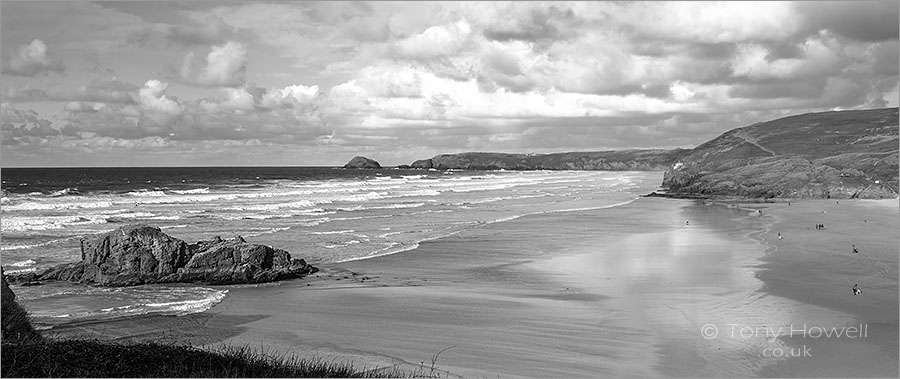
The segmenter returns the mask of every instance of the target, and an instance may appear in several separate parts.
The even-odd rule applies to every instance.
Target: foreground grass
[[[372,370],[355,369],[350,363],[282,356],[271,356],[259,353],[245,347],[224,347],[215,352],[184,345],[169,345],[152,342],[119,343],[94,340],[45,340],[3,341],[0,351],[2,355],[1,377],[244,377],[421,377],[434,376],[434,370],[430,373],[423,369],[407,372],[392,368]]]

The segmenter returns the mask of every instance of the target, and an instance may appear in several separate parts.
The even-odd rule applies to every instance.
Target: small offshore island
[[[533,155],[489,153],[445,154],[414,162],[400,169],[461,170],[549,170],[664,171],[661,191],[649,195],[674,199],[652,199],[607,210],[613,213],[626,212],[647,224],[687,216],[690,228],[714,227],[715,223],[746,223],[756,239],[768,246],[758,276],[765,284],[762,290],[820,309],[847,311],[863,320],[876,320],[881,336],[858,348],[873,354],[871,359],[856,357],[871,365],[874,375],[891,374],[889,365],[870,363],[884,355],[896,357],[897,319],[896,315],[897,265],[894,242],[882,234],[895,225],[898,187],[898,108],[858,111],[826,112],[794,116],[735,129],[693,149],[613,151]],[[141,373],[153,376],[261,376],[273,374],[284,376],[431,376],[450,373],[413,365],[380,366],[381,370],[356,369],[345,361],[335,366],[318,361],[280,361],[240,348],[211,353],[189,345],[205,333],[221,333],[204,325],[194,334],[184,334],[183,347],[154,343],[167,324],[216,319],[216,314],[135,318],[79,324],[50,330],[74,338],[78,335],[100,335],[102,340],[86,341],[42,337],[29,323],[27,313],[19,307],[8,284],[25,286],[60,281],[83,285],[118,287],[159,283],[248,284],[295,280],[308,286],[326,280],[325,288],[343,289],[361,296],[379,291],[392,298],[406,296],[426,302],[447,295],[419,286],[429,280],[447,290],[460,279],[435,267],[466,267],[468,255],[483,260],[483,270],[508,263],[501,257],[478,257],[478,247],[455,252],[456,236],[419,247],[430,254],[413,252],[333,265],[327,275],[310,279],[319,269],[281,249],[248,243],[243,238],[223,239],[218,237],[190,244],[147,225],[127,225],[103,234],[85,237],[81,243],[81,261],[29,273],[3,276],[3,375],[130,376]],[[169,365],[159,371],[129,371],[124,366],[92,369],[79,366],[84,354],[96,355],[99,360],[125,353],[135,360],[127,365],[151,365],[160,360],[184,355],[219,363],[198,373]],[[542,260],[532,256],[512,265],[525,270],[534,261],[543,262],[534,274],[572,281],[572,275],[598,275],[577,270],[594,265],[580,260],[602,258],[586,251],[583,255]],[[849,293],[849,283],[870,270],[880,270],[878,276],[865,281],[866,309],[850,301],[810,295],[809,282],[827,283]],[[811,260],[802,250],[826,251],[827,247],[804,243],[815,237],[829,244],[859,245],[867,261],[855,263],[855,274],[831,274],[828,268],[847,263],[854,253]],[[269,301],[268,306],[285,303],[266,287],[232,288],[223,312],[235,312],[234,317],[254,308],[254,299]],[[572,231],[545,229],[528,221],[515,222],[530,235],[541,235],[545,240],[526,242],[518,248],[567,238],[568,233],[589,233],[597,224],[578,222]],[[765,375],[788,375],[818,373],[811,364],[781,361],[756,369]],[[136,345],[102,341],[107,326],[119,333],[146,333]],[[666,370],[667,375],[697,374],[684,365],[712,353],[698,346],[699,355]],[[379,162],[363,157],[354,157],[344,169],[381,169]],[[608,290],[606,281],[590,281],[570,284],[587,286],[579,296],[592,296],[592,290]],[[813,363],[844,353],[837,345],[817,345],[821,354]],[[693,206],[683,202],[693,198],[731,203],[731,209],[710,210],[708,201]],[[315,303],[330,301],[321,290],[294,287]],[[735,249],[753,250],[744,231],[729,238]],[[642,251],[647,243],[625,238],[618,249]],[[825,238],[808,227],[827,217],[830,234]],[[625,365],[608,373],[642,375],[651,373]],[[839,202],[835,199],[890,199],[891,204]],[[492,234],[476,230],[460,235],[491,242]],[[745,368],[731,367],[710,373],[748,374]],[[64,358],[37,353],[46,346],[52,351],[66,351]],[[566,299],[568,287],[561,293],[541,293],[539,297]],[[452,372],[478,372],[479,367],[455,367]],[[484,359],[485,367],[513,361]],[[39,357],[23,367],[23,357],[35,354]],[[763,208],[778,220],[762,221]],[[656,225],[667,233],[690,233]],[[822,320],[840,320],[842,316],[827,314]],[[751,286],[741,289],[750,295],[758,290]],[[377,321],[400,327],[382,316]],[[374,312],[390,312],[370,303]],[[739,209],[741,217],[724,214]],[[406,290],[421,287],[418,296]],[[721,237],[693,236],[711,241]],[[793,279],[802,268],[804,279]],[[580,310],[567,308],[574,318]],[[484,280],[464,274],[465,280]],[[599,216],[579,213],[588,220]],[[872,212],[862,220],[865,208]],[[418,279],[398,280],[403,275]],[[615,276],[605,268],[602,275]],[[577,377],[584,372],[566,372]],[[280,327],[276,323],[261,330]],[[709,251],[706,260],[718,253]]]

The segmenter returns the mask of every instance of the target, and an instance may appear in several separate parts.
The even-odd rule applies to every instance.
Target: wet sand
[[[898,297],[898,248],[900,244],[900,204],[897,199],[884,200],[815,200],[773,204],[763,212],[776,219],[771,228],[760,236],[770,248],[757,276],[765,282],[764,292],[801,302],[805,307],[798,308],[794,323],[799,332],[784,342],[800,351],[804,345],[812,356],[794,358],[766,368],[761,374],[769,376],[856,377],[898,377],[900,361],[898,347]],[[860,324],[868,331],[865,336],[846,335],[842,337],[817,336],[816,327],[850,327]],[[822,325],[813,314],[806,316],[814,306],[840,312],[849,320]],[[854,297],[851,289],[857,283],[864,292]],[[824,224],[825,230],[817,230],[814,224]],[[852,253],[854,244],[859,252]]]
[[[303,280],[263,286],[232,287],[226,300],[204,313],[179,317],[150,317],[75,325],[54,330],[60,334],[173,340],[211,347],[224,343],[261,347],[270,352],[353,360],[359,367],[430,366],[433,355],[444,349],[435,365],[443,375],[520,377],[675,376],[816,376],[838,373],[847,376],[897,376],[897,210],[848,200],[845,211],[828,210],[827,231],[786,228],[814,215],[815,201],[760,205],[767,207],[761,215],[734,208],[685,200],[645,198],[628,205],[601,210],[536,215],[487,226],[422,244],[418,249],[394,255],[336,265],[315,276]],[[728,325],[760,327],[805,322],[830,327],[848,325],[862,320],[884,330],[880,338],[817,340],[815,359],[763,357],[764,348],[791,348],[797,339],[733,335]],[[856,245],[867,258],[850,264],[853,269],[837,275],[849,262],[817,251],[839,245],[838,226],[863,213],[875,224],[841,232],[871,240]],[[835,357],[848,350],[858,351],[863,364],[847,367]],[[854,298],[844,280],[857,280],[866,292]],[[719,334],[704,339],[704,326],[715,325]],[[818,294],[822,289],[834,287],[834,296]],[[785,238],[776,242],[771,237],[780,230]],[[817,237],[832,232],[831,242]]]

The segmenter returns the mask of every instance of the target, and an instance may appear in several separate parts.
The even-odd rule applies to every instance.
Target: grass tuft
[[[428,376],[421,370],[406,372],[396,368],[375,369],[369,370],[355,368],[351,363],[331,361],[320,358],[302,359],[295,356],[273,356],[260,353],[248,347],[225,346],[216,351],[209,351],[186,345],[176,345],[151,342],[133,342],[123,343],[95,340],[62,340],[45,339],[41,340],[3,341],[1,353],[3,365],[0,373],[4,377],[209,377],[228,378],[251,377],[319,377],[374,378],[397,377],[434,377],[434,371]]]

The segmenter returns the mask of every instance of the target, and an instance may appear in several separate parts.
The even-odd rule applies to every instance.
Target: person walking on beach
[[[855,248],[855,244],[853,244],[852,247],[852,251],[854,254],[858,253],[858,251],[856,247]]]
[[[854,295],[858,295],[862,293],[861,289],[858,288],[858,284],[854,284],[853,288],[852,286],[852,291]]]
[[[778,238],[781,239],[783,238],[780,232],[778,234]]]

